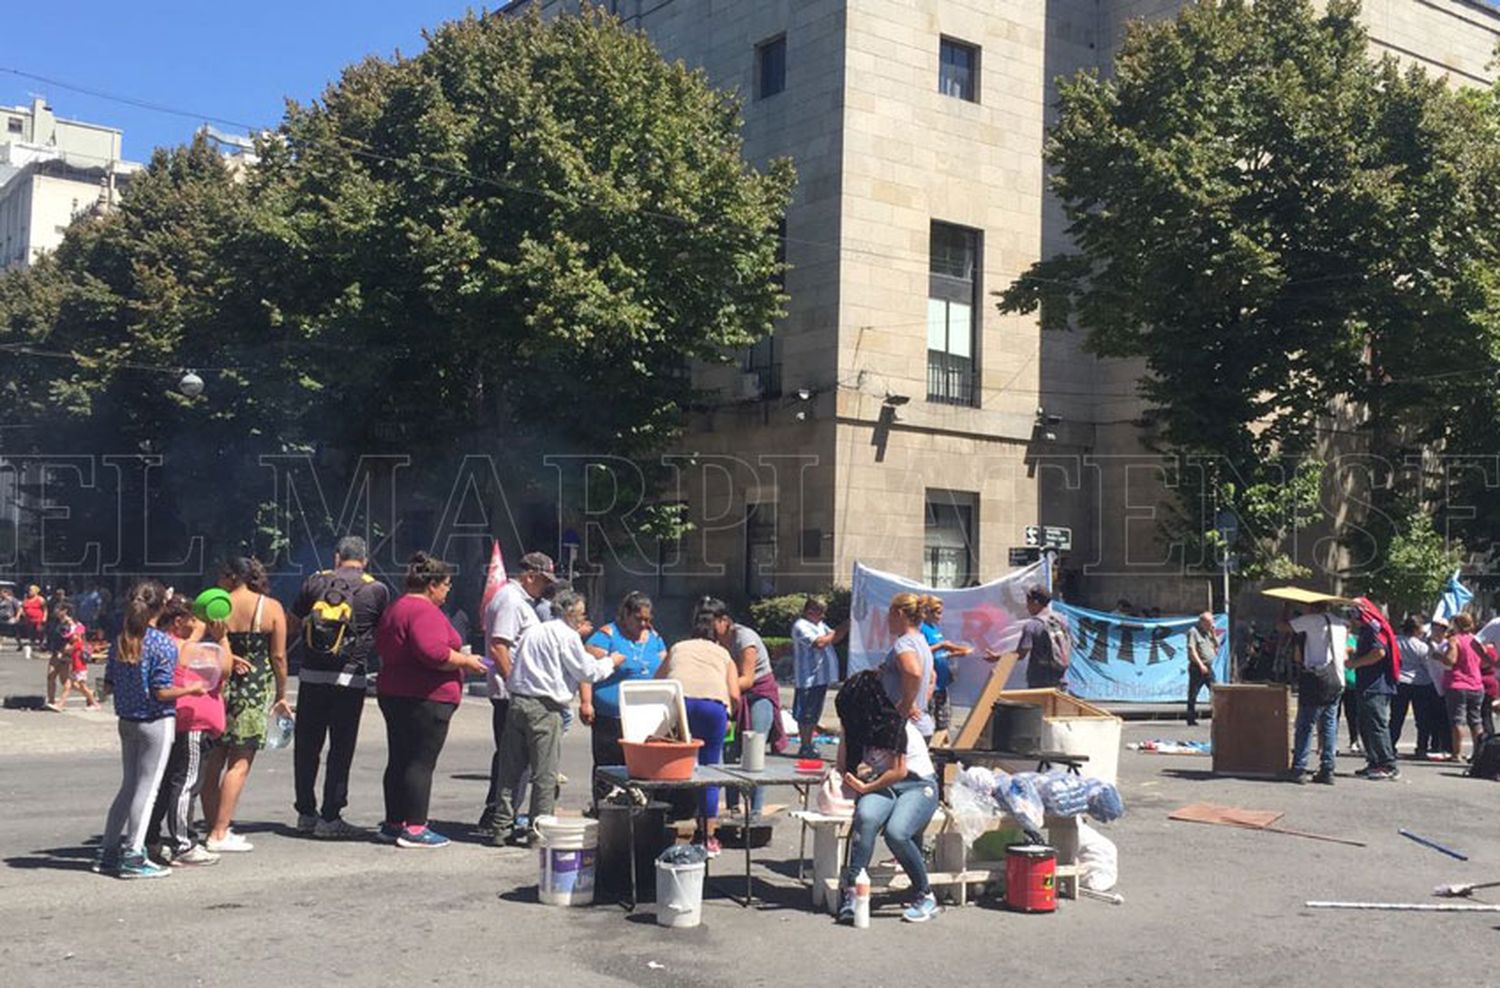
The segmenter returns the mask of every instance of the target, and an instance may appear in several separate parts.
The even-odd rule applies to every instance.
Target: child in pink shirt
[[[193,803],[203,784],[203,759],[225,727],[225,709],[218,682],[204,694],[180,696],[176,702],[176,734],[154,806],[148,832],[147,849],[154,849],[157,859],[173,867],[205,866],[216,863],[219,857],[202,846],[191,826]],[[194,618],[187,599],[175,596],[166,606],[157,624],[178,642],[180,657],[172,680],[175,686],[188,685],[191,674],[186,664],[194,653],[210,647],[220,650],[219,683],[232,672],[233,657],[224,641],[217,644],[198,642],[209,629]],[[163,822],[168,833],[165,839],[160,836]]]

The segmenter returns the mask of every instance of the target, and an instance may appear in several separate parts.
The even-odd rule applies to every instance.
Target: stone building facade
[[[1154,479],[1138,476],[1143,424],[1133,385],[1140,367],[1082,356],[1072,336],[1040,333],[1034,319],[999,315],[992,294],[1037,260],[1066,247],[1061,211],[1045,191],[1042,149],[1058,78],[1094,66],[1106,72],[1131,19],[1175,14],[1181,0],[606,0],[601,4],[651,37],[666,57],[702,67],[714,83],[742,93],[746,155],[754,165],[782,155],[794,159],[799,183],[785,223],[787,315],[773,336],[732,367],[703,369],[699,383],[719,389],[723,402],[694,421],[683,451],[683,494],[699,526],[655,588],[667,598],[708,590],[736,600],[848,581],[854,562],[954,586],[1003,573],[1028,524],[1069,526],[1074,543],[1064,562],[1072,595],[1108,607],[1120,594],[1173,611],[1206,604],[1208,582],[1149,578],[1157,569],[1135,563],[1157,557]],[[1375,44],[1465,85],[1489,84],[1500,12],[1477,0],[1364,0]],[[576,5],[577,0],[521,0],[508,13],[540,2],[548,13]]]

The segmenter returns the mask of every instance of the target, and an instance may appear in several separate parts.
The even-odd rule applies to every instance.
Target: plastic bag
[[[1055,816],[1070,817],[1084,814],[1088,809],[1088,790],[1085,780],[1079,776],[1064,772],[1055,772],[1046,774],[1038,784],[1038,790],[1047,812]]]
[[[966,847],[971,847],[979,836],[989,830],[1000,814],[1000,808],[988,791],[980,791],[966,784],[958,784],[949,788],[949,801],[952,819]]]
[[[962,767],[955,780],[958,785],[969,788],[986,796],[992,796],[998,784],[1000,776],[1006,776],[1004,772],[997,772],[983,766]]]
[[[1085,823],[1080,823],[1078,830],[1079,843],[1078,862],[1082,870],[1080,881],[1085,888],[1097,891],[1107,891],[1115,887],[1118,880],[1118,851],[1116,845],[1108,838]]]
[[[675,844],[661,852],[656,859],[659,863],[671,865],[685,865],[704,864],[708,859],[708,851],[702,844]]]
[[[1087,779],[1086,784],[1087,810],[1089,816],[1100,822],[1107,823],[1119,819],[1125,812],[1122,799],[1116,786],[1098,779]]]
[[[852,817],[855,809],[856,798],[854,794],[846,789],[841,778],[830,772],[819,787],[815,800],[815,806],[818,812],[828,816],[843,816]]]
[[[996,796],[1002,806],[1029,832],[1036,832],[1041,830],[1044,824],[1044,805],[1032,777],[1036,773],[1023,773],[1010,776],[1008,783],[1003,789],[997,789]]]

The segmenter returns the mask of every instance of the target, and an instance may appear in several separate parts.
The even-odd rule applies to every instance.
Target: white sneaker
[[[314,836],[320,839],[343,840],[361,840],[368,839],[370,835],[365,829],[351,824],[341,818],[336,818],[330,822],[320,818],[316,822]]]
[[[253,850],[253,844],[243,836],[229,829],[224,838],[217,840],[211,837],[206,839],[203,846],[209,851],[217,854],[226,853],[238,853],[249,852]]]
[[[174,855],[169,862],[170,867],[206,866],[218,863],[220,856],[206,849],[201,845],[195,844],[191,849]]]
[[[310,835],[314,834],[320,821],[316,814],[299,814],[297,818],[296,827],[296,833],[303,835]]]

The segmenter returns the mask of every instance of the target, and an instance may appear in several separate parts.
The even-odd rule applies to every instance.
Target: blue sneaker
[[[380,843],[391,844],[396,844],[402,832],[402,827],[398,824],[387,822],[381,822],[375,836],[376,841]]]
[[[920,897],[907,906],[902,916],[903,921],[914,923],[925,922],[935,917],[939,911],[934,894],[930,892]]]
[[[130,880],[160,878],[169,876],[171,872],[170,868],[163,867],[153,862],[142,853],[137,852],[123,855],[120,861],[117,873],[118,878]]]
[[[836,921],[843,924],[852,924],[855,918],[856,908],[854,894],[847,892],[842,895],[839,909],[837,914]]]
[[[396,846],[409,849],[432,849],[444,847],[450,843],[449,839],[439,834],[430,828],[425,826],[416,831],[410,828],[405,828],[396,839]]]

